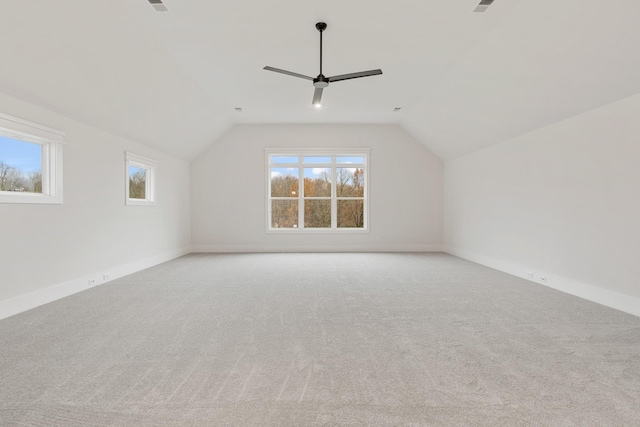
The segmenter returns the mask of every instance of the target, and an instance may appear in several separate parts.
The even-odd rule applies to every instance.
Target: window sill
[[[319,229],[307,228],[303,229],[291,228],[268,228],[266,233],[281,234],[347,234],[363,234],[370,233],[368,229],[345,228],[335,229]]]
[[[64,204],[61,196],[56,197],[47,195],[30,193],[22,193],[6,192],[2,191],[0,194],[0,203],[25,204]]]
[[[127,199],[126,201],[126,205],[129,206],[156,206],[156,202],[151,200],[135,199]]]

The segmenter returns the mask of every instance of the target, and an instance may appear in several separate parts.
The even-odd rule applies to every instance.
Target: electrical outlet
[[[546,276],[540,276],[539,278],[542,283],[546,283],[547,281],[547,280]]]
[[[534,276],[533,272],[527,272],[526,277],[529,279],[533,279],[534,277]]]
[[[103,276],[103,280],[106,281],[110,279],[110,275],[108,273],[104,273]]]
[[[95,284],[95,279],[90,279],[89,278],[88,283],[90,286],[94,286]]]

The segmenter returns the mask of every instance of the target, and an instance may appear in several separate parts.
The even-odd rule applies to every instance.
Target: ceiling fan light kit
[[[323,32],[327,29],[327,24],[323,22],[316,23],[316,28],[320,34],[320,74],[315,78],[297,73],[268,66],[266,66],[262,69],[289,75],[295,77],[311,80],[315,89],[314,91],[312,103],[316,108],[320,108],[323,90],[331,83],[339,81],[371,76],[383,74],[380,69],[345,74],[329,77],[324,76],[322,70],[323,60],[322,56],[323,52],[322,37]]]

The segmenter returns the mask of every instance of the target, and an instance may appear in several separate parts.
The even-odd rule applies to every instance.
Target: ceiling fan
[[[323,90],[326,87],[331,83],[339,81],[376,75],[383,74],[380,69],[358,72],[327,77],[322,74],[322,34],[327,27],[327,24],[323,22],[316,23],[316,28],[320,33],[320,73],[316,78],[289,71],[268,66],[264,66],[264,70],[272,71],[288,75],[313,81],[313,85],[315,88],[312,104],[319,108],[321,105],[321,101]]]

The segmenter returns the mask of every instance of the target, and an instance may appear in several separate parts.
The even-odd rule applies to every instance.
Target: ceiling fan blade
[[[359,72],[340,75],[329,77],[326,79],[330,82],[333,82],[369,76],[378,75],[382,74],[382,72],[379,68],[375,70],[372,70]]]
[[[262,69],[266,70],[280,73],[288,75],[305,79],[313,81],[313,77],[311,77],[297,73],[272,67],[268,66],[266,66]]]
[[[323,91],[323,88],[315,88],[312,104],[317,106],[321,104],[321,100]]]

